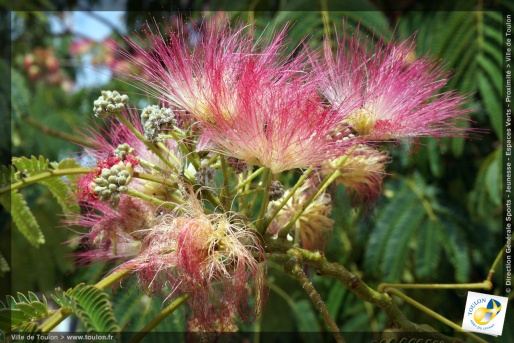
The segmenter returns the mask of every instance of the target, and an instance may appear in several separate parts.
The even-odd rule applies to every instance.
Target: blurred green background
[[[144,21],[170,19],[171,11],[185,13],[183,19],[217,15],[204,9],[215,7],[227,9],[234,20],[255,20],[258,31],[267,34],[265,27],[290,23],[289,36],[293,47],[306,37],[313,48],[321,46],[324,32],[330,29],[334,47],[336,28],[341,35],[343,19],[351,31],[360,23],[362,34],[370,36],[373,31],[389,40],[393,37],[406,39],[416,33],[416,55],[440,59],[453,76],[447,87],[469,95],[472,126],[489,130],[469,140],[458,138],[422,139],[416,147],[401,142],[393,151],[381,198],[370,208],[353,208],[341,187],[330,189],[334,202],[333,217],[336,222],[333,237],[326,253],[330,260],[339,261],[374,288],[381,282],[404,283],[464,283],[484,280],[503,243],[502,226],[501,150],[502,114],[502,25],[505,13],[514,13],[514,7],[510,1],[462,1],[435,8],[430,1],[297,1],[244,1],[237,4],[210,3],[187,0],[171,4],[167,1],[127,1],[116,8],[123,14],[117,23],[105,19],[101,1],[87,6],[80,2],[56,3],[51,1],[23,2],[23,7],[10,13],[11,33],[11,65],[2,64],[2,74],[11,73],[11,139],[13,156],[43,155],[53,161],[68,157],[80,157],[80,147],[67,141],[59,132],[79,137],[76,132],[93,122],[92,103],[98,96],[101,89],[114,89],[132,94],[136,91],[128,85],[104,75],[108,66],[114,69],[121,58],[105,48],[104,41],[87,36],[98,25],[111,33],[105,38],[122,42],[122,33],[138,30]],[[1,278],[0,300],[8,293],[31,291],[48,292],[58,286],[65,289],[84,281],[93,283],[109,271],[112,265],[98,265],[78,269],[70,256],[77,247],[66,242],[78,234],[63,227],[60,215],[61,209],[44,188],[32,186],[22,190],[47,239],[39,248],[32,247],[12,225],[5,211],[0,218],[0,250],[8,260],[12,271]],[[242,325],[241,331],[284,332],[321,332],[300,338],[307,342],[323,341],[329,337],[319,315],[300,286],[271,261],[269,265],[270,298],[262,317],[256,323]],[[387,320],[381,310],[363,302],[334,280],[321,278],[309,271],[331,313],[343,332],[380,331],[387,327]],[[159,311],[162,299],[150,299],[127,285],[114,294],[113,301],[121,325],[127,324],[127,331],[136,331],[145,324],[141,309],[150,316]],[[420,290],[405,293],[460,325],[462,319],[466,291]],[[451,329],[406,304],[400,304],[408,318],[418,323],[427,323],[440,331],[452,334]],[[185,320],[175,316],[158,327],[156,331],[183,331]],[[501,338],[484,338],[496,342],[514,342],[514,326],[506,325]],[[71,11],[78,11],[94,24],[80,31]],[[493,293],[499,295],[501,275],[495,275]],[[514,322],[512,296],[506,323]],[[2,112],[9,113],[5,103],[1,102]],[[10,244],[12,248],[10,260],[6,255]],[[13,287],[7,285],[9,276]]]

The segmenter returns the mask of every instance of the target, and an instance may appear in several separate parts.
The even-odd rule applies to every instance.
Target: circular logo
[[[486,307],[477,308],[475,311],[473,316],[476,323],[480,325],[485,325],[495,318],[496,315],[500,312],[502,307],[500,302],[497,301],[493,299],[491,299],[488,303]]]

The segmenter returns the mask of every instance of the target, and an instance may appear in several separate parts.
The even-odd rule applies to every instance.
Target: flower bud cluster
[[[277,180],[278,181],[272,181],[270,187],[268,198],[271,201],[277,200],[281,198],[284,194],[284,187],[281,182]]]
[[[114,151],[114,155],[122,160],[125,160],[129,154],[130,155],[133,154],[135,150],[131,146],[126,143],[125,143],[118,145],[118,146]]]
[[[227,160],[228,165],[230,166],[235,174],[240,174],[245,171],[248,167],[248,163],[247,165],[244,161],[234,157],[229,157]]]
[[[198,183],[205,186],[213,186],[214,182],[214,178],[215,172],[214,168],[213,168],[209,166],[203,166],[199,168],[200,169],[196,172],[195,176]]]
[[[94,103],[94,108],[95,116],[102,119],[106,118],[110,115],[116,113],[120,113],[129,99],[127,95],[122,95],[115,91],[102,91],[101,94],[102,94]]]
[[[125,163],[120,162],[109,169],[107,168],[103,168],[100,176],[93,180],[93,190],[100,200],[105,202],[109,201],[114,208],[119,203],[121,194],[126,193],[128,190],[127,184],[131,181],[133,170],[132,163],[123,164]]]
[[[141,123],[143,126],[145,139],[146,139],[152,142],[158,141],[162,141],[161,134],[164,131],[172,130],[177,123],[174,114],[172,110],[168,108],[161,108],[155,105],[145,107],[141,115]]]

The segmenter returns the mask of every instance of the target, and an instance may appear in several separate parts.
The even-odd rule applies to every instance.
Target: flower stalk
[[[21,180],[0,188],[0,194],[5,193],[9,191],[15,190],[28,185],[47,179],[56,177],[60,177],[69,175],[73,175],[88,174],[93,170],[90,168],[71,168],[67,169],[48,170],[32,176],[26,177]]]
[[[141,133],[120,113],[116,113],[115,115],[118,120],[127,128],[142,142],[162,161],[173,170],[177,172],[177,166],[171,162],[168,158],[166,158],[158,148],[153,144],[147,141]],[[170,153],[169,156],[171,159],[175,159],[177,163],[178,161],[174,155]]]
[[[284,196],[281,202],[276,208],[272,214],[266,217],[266,224],[264,225],[268,226],[271,221],[277,216],[280,211],[294,194],[295,194],[296,190],[304,184],[305,180],[312,174],[313,170],[312,166],[311,168],[310,168],[304,173],[303,174],[287,195]]]
[[[264,217],[268,203],[268,196],[273,177],[273,175],[268,168],[264,173],[262,177],[262,180],[266,180],[266,185],[264,189],[262,201],[260,210],[257,221],[257,228],[260,233],[263,234],[266,229],[266,227],[264,221]]]
[[[129,343],[135,343],[139,342],[150,332],[159,324],[180,307],[184,302],[190,298],[190,294],[186,294],[176,299],[170,304],[165,308],[136,334],[130,339]]]
[[[221,167],[223,179],[223,187],[220,196],[221,203],[226,207],[228,206],[227,202],[230,200],[229,197],[230,193],[229,186],[229,178],[227,166],[224,155],[220,155]]]

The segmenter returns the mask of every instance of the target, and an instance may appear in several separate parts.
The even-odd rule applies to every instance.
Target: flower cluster
[[[241,318],[250,319],[256,316],[266,298],[264,272],[263,266],[259,265],[263,258],[263,251],[256,236],[250,231],[242,221],[224,214],[206,215],[202,206],[193,194],[183,194],[188,201],[173,212],[161,216],[159,223],[146,231],[141,253],[126,264],[135,270],[143,289],[151,293],[159,291],[166,285],[170,284],[172,296],[176,293],[191,293],[190,304],[197,324],[208,328],[209,324],[223,318],[224,309],[232,307]],[[259,303],[253,309],[249,308],[248,296],[251,291]]]
[[[454,92],[441,92],[449,79],[442,66],[427,58],[412,60],[414,45],[413,40],[398,44],[386,44],[381,40],[371,49],[366,48],[368,42],[360,42],[358,31],[350,38],[344,36],[335,55],[327,46],[323,60],[317,59],[315,53],[302,46],[295,49],[296,55],[284,55],[286,30],[280,31],[271,41],[254,43],[250,28],[242,27],[232,28],[226,20],[208,27],[191,51],[191,45],[180,33],[170,32],[168,40],[146,28],[145,44],[132,40],[127,41],[140,57],[132,60],[135,65],[146,70],[146,77],[127,72],[126,76],[139,83],[151,96],[174,105],[186,111],[204,127],[202,139],[210,149],[242,160],[249,164],[268,167],[274,173],[296,168],[306,168],[343,155],[357,142],[433,136],[461,135],[466,132],[455,123],[466,111],[460,108],[465,99]]]
[[[269,167],[273,173],[315,165],[344,153],[350,143],[339,139],[341,134],[333,132],[339,120],[334,109],[323,105],[318,91],[319,79],[306,72],[309,68],[310,52],[302,49],[298,54],[284,56],[285,30],[277,34],[275,38],[265,44],[253,43],[253,36],[242,27],[231,28],[226,20],[218,25],[210,27],[191,52],[190,44],[179,35],[171,34],[169,42],[151,31],[146,31],[147,46],[142,46],[135,41],[128,42],[141,58],[133,60],[134,64],[146,70],[146,78],[136,74],[128,74],[130,78],[141,83],[141,87],[147,90],[149,94],[164,102],[172,104],[186,111],[203,126],[202,140],[209,149],[243,161],[248,164]],[[338,106],[337,111],[348,113],[357,109],[357,101],[348,101]]]
[[[149,180],[132,179],[133,172],[143,172],[153,174],[158,172],[164,173],[169,180],[176,179],[168,163],[162,160],[152,151],[148,149],[144,142],[138,139],[137,135],[126,126],[121,124],[116,118],[110,116],[107,120],[108,130],[97,127],[92,128],[88,135],[92,136],[95,143],[95,148],[85,147],[85,151],[96,163],[96,168],[89,174],[79,180],[78,185],[80,199],[91,201],[95,200],[110,201],[112,206],[116,206],[123,194],[127,192],[129,188],[160,199],[167,199],[175,190],[164,184]],[[121,110],[122,114],[138,132],[144,132],[138,112],[133,107]],[[164,156],[171,161],[177,161],[180,154],[175,141],[167,140],[165,144],[166,151]],[[175,169],[180,167],[176,162]],[[108,195],[109,187],[113,188]],[[118,94],[119,98],[126,97]],[[116,173],[111,175],[111,171]]]
[[[142,288],[150,294],[165,294],[167,298],[181,294],[190,294],[189,302],[193,315],[189,322],[190,331],[233,330],[235,318],[253,319],[266,298],[264,254],[267,239],[273,238],[311,250],[323,251],[333,229],[331,197],[327,188],[333,182],[341,184],[365,203],[378,197],[388,157],[385,147],[378,146],[379,141],[427,136],[462,135],[466,132],[455,125],[465,112],[461,107],[465,98],[453,92],[442,92],[448,76],[438,64],[427,58],[413,60],[414,41],[387,44],[380,40],[372,49],[356,35],[343,37],[335,54],[328,46],[322,52],[310,50],[306,45],[297,46],[294,53],[285,54],[287,29],[274,33],[273,38],[254,40],[252,26],[232,25],[226,17],[205,25],[193,36],[190,27],[178,24],[163,34],[146,28],[143,36],[127,40],[132,51],[117,51],[132,63],[123,74],[157,103],[139,111],[128,106],[128,97],[115,91],[104,91],[93,107],[97,117],[107,120],[108,130],[92,130],[96,146],[85,150],[97,162],[90,173],[79,181],[79,193],[89,211],[77,221],[92,231],[83,239],[99,251],[82,254],[83,259],[125,258],[124,268],[130,268],[136,275]],[[308,169],[295,186],[279,181],[280,174],[295,169]],[[256,296],[252,309],[249,294]],[[255,211],[254,204],[260,204],[260,211]]]

